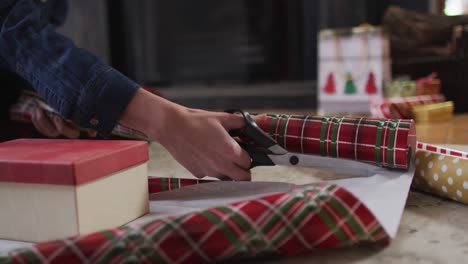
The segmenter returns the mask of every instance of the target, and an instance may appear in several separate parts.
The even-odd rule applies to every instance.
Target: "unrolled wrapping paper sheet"
[[[268,182],[220,182],[205,181],[206,183],[200,185],[201,180],[188,182],[184,179],[154,178],[152,183],[154,190],[167,189],[168,182],[174,189],[182,185],[176,181],[185,181],[186,187],[172,191],[153,194],[150,205],[151,211],[169,215],[178,213],[182,210],[188,212],[244,200],[253,199],[263,196],[280,192],[288,192],[301,191],[322,184],[332,184],[342,187],[351,193],[363,203],[372,213],[390,238],[395,238],[414,172],[414,164],[408,171],[392,170],[377,170],[375,175],[368,177],[359,177],[335,180],[305,185],[297,185],[288,183]],[[165,182],[165,187],[161,189],[161,182]]]
[[[395,237],[414,171],[414,165],[407,171],[379,170],[374,176],[345,179],[306,185],[298,185],[274,182],[211,182],[202,184],[198,181],[150,178],[149,185],[153,193],[151,197],[150,208],[151,213],[123,227],[82,236],[38,244],[0,254],[0,260],[12,263],[42,263],[46,262],[69,263],[107,263],[111,262],[120,263],[127,261],[146,263],[202,263],[269,255],[290,256],[307,253],[320,249],[348,246],[361,242],[381,242],[385,245],[390,239]],[[190,186],[161,193],[162,188],[177,188],[186,184]]]

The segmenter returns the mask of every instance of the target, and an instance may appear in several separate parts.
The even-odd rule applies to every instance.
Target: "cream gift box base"
[[[71,236],[84,234],[104,229],[117,227],[129,222],[148,212],[148,193],[147,162],[121,170],[90,182],[75,186],[62,185],[0,182],[0,238],[33,242],[37,242],[65,238]]]

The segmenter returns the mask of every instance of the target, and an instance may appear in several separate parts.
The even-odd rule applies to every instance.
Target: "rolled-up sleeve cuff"
[[[99,73],[94,80],[85,91],[78,102],[78,108],[82,111],[75,111],[73,120],[77,120],[80,126],[96,130],[101,136],[106,137],[110,134],[132,98],[137,90],[139,89],[139,85],[128,78],[118,71],[106,65]]]

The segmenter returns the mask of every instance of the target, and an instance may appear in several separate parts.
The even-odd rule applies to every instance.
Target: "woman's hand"
[[[130,102],[120,122],[126,125],[140,130],[146,133],[149,137],[163,145],[175,159],[195,176],[200,178],[206,176],[222,178],[228,177],[234,180],[251,180],[250,170],[251,158],[227,132],[232,129],[238,129],[244,127],[244,121],[241,116],[220,112],[212,112],[186,108],[163,99],[140,89]]]
[[[189,109],[181,109],[173,114],[170,122],[166,127],[166,131],[159,138],[160,143],[171,153],[176,160],[191,171],[194,176],[199,177],[210,176],[220,178],[228,177],[234,180],[250,180],[251,176],[249,170],[251,163],[250,157],[228,133],[229,130],[242,128],[244,125],[243,117],[232,114]]]
[[[30,113],[32,122],[36,129],[42,134],[47,137],[52,138],[56,138],[60,136],[65,136],[65,137],[74,139],[79,137],[81,131],[74,125],[71,122],[63,120],[62,118],[57,115],[50,117],[40,108],[34,108]],[[92,131],[91,130],[87,133],[91,137],[96,137],[97,134],[96,131]]]

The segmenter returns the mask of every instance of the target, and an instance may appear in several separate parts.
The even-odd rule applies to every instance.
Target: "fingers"
[[[253,120],[257,123],[257,122],[261,122],[267,118],[267,115],[265,114],[258,114],[260,115],[256,115],[252,116]]]
[[[251,174],[250,170],[241,168],[233,164],[229,164],[231,165],[225,165],[222,173],[217,172],[213,171],[205,173],[197,172],[192,172],[193,175],[198,178],[202,178],[206,176],[209,176],[217,178],[223,181],[250,181],[251,179]]]
[[[244,127],[245,126],[245,122],[244,118],[240,115],[236,114],[224,113],[219,113],[223,115],[221,119],[221,122],[223,126],[226,130],[239,129]]]
[[[226,151],[226,161],[222,167],[218,171],[218,175],[214,176],[221,179],[228,177],[233,180],[240,181],[251,181],[251,174],[250,170],[251,162],[251,158],[248,153],[241,148],[233,139],[231,145],[232,143],[231,151]]]
[[[91,129],[87,131],[89,137],[95,138],[97,135],[97,131],[93,130],[92,131]]]
[[[237,147],[234,151],[233,156],[233,160],[234,162],[227,171],[227,175],[229,175],[232,179],[240,181],[250,181],[251,179],[250,167],[252,162],[252,160],[249,154],[245,151],[236,143]]]
[[[185,167],[197,178],[202,178],[206,176],[214,177],[223,180],[247,181],[251,181],[251,173],[249,169],[242,168],[231,162],[224,160],[223,162],[215,163],[211,163],[211,166],[203,167],[198,164],[190,168]]]
[[[221,181],[233,181],[230,177],[222,175],[223,176],[219,176],[218,179]]]
[[[239,129],[244,127],[245,126],[245,122],[244,117],[239,114],[222,113],[220,113],[224,115],[222,119],[222,124],[228,131],[232,129]],[[266,118],[267,118],[267,114],[261,114],[257,115],[251,115],[251,116],[255,123],[260,122]]]
[[[48,137],[53,138],[58,137],[59,133],[55,126],[51,121],[41,109],[34,109],[31,115],[31,120],[33,124],[39,132]]]
[[[250,181],[251,179],[250,167],[252,162],[250,155],[233,139],[229,135],[228,140],[230,144],[230,149],[226,151],[229,158],[232,162],[230,166],[229,165],[225,171],[225,175],[230,177],[231,179],[239,181]],[[239,115],[235,114],[226,114],[225,118],[223,119],[222,124],[226,130],[239,129],[245,126],[245,122],[243,117]]]
[[[52,119],[59,134],[63,135],[66,137],[70,138],[75,139],[79,137],[80,131],[76,128],[69,122],[65,121],[61,118],[58,116],[53,116]]]
[[[35,109],[31,114],[31,120],[33,124],[39,132],[45,136],[52,138],[55,138],[63,134],[66,137],[75,139],[79,137],[80,132],[73,124],[69,122],[64,120],[58,116],[54,116],[50,118],[50,117],[45,114],[43,110],[39,109]]]
[[[247,170],[250,169],[251,164],[252,160],[250,156],[236,141],[232,139],[232,150],[230,154],[231,158],[232,156],[233,163],[239,167]]]
[[[247,170],[239,167],[235,165],[232,165],[226,170],[227,176],[236,181],[250,181],[251,179],[251,174],[250,170]]]

